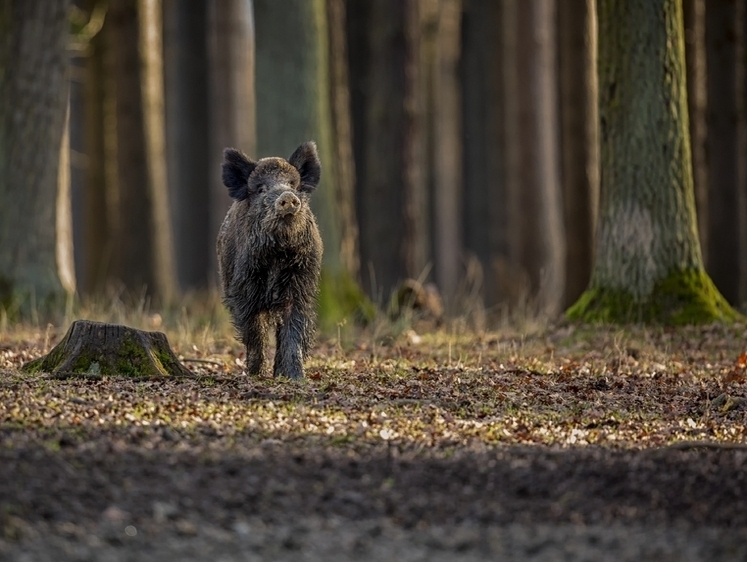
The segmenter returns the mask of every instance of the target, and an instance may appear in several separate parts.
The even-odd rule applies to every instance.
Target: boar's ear
[[[227,188],[231,197],[236,200],[241,201],[249,197],[247,179],[256,166],[256,162],[249,160],[244,154],[237,150],[230,148],[224,149],[224,161],[222,165],[222,181]]]
[[[297,191],[309,193],[315,190],[320,180],[321,172],[321,166],[318,155],[316,144],[311,140],[300,145],[291,156],[288,161],[292,165],[298,170],[301,178],[301,183]]]

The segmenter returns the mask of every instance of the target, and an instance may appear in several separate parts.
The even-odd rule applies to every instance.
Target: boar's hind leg
[[[246,347],[246,363],[248,375],[258,375],[262,372],[265,361],[265,351],[268,345],[268,330],[265,319],[259,313],[248,318],[244,325],[242,332],[242,340]]]
[[[304,377],[303,364],[303,357],[306,344],[306,335],[305,331],[306,323],[304,315],[293,307],[278,324],[276,333],[277,347],[274,363],[274,376],[285,376],[296,379]]]

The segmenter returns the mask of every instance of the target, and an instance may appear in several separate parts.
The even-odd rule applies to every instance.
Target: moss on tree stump
[[[25,364],[21,369],[26,372],[46,372],[61,378],[72,376],[119,376],[135,378],[174,377],[189,376],[190,372],[179,362],[169,345],[165,334],[158,332],[147,332],[125,326],[84,320],[78,320],[73,322],[63,339],[45,356]]]

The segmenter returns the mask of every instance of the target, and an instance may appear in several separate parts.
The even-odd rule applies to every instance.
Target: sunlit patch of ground
[[[0,344],[0,421],[6,441],[38,435],[48,440],[60,436],[88,438],[101,432],[124,438],[135,436],[156,448],[208,435],[210,448],[230,447],[237,441],[288,440],[338,446],[364,447],[385,442],[416,449],[478,448],[521,444],[560,446],[597,445],[634,448],[686,444],[739,445],[747,442],[747,334],[744,326],[693,328],[674,330],[643,328],[616,329],[566,326],[530,336],[514,334],[402,334],[385,345],[365,336],[346,348],[334,340],[319,343],[307,365],[307,379],[301,382],[244,375],[242,349],[232,341],[212,340],[204,346],[186,343],[174,347],[194,375],[193,379],[136,381],[116,378],[55,380],[46,375],[26,375],[17,371],[21,364],[49,349],[61,335],[47,331]]]

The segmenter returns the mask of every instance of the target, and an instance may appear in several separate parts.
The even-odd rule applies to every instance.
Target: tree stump
[[[147,332],[125,326],[84,320],[77,320],[72,323],[65,336],[47,355],[25,364],[21,369],[26,372],[46,372],[60,378],[75,376],[119,376],[135,378],[149,378],[190,376],[190,372],[178,360],[169,345],[165,334],[158,332]]]

